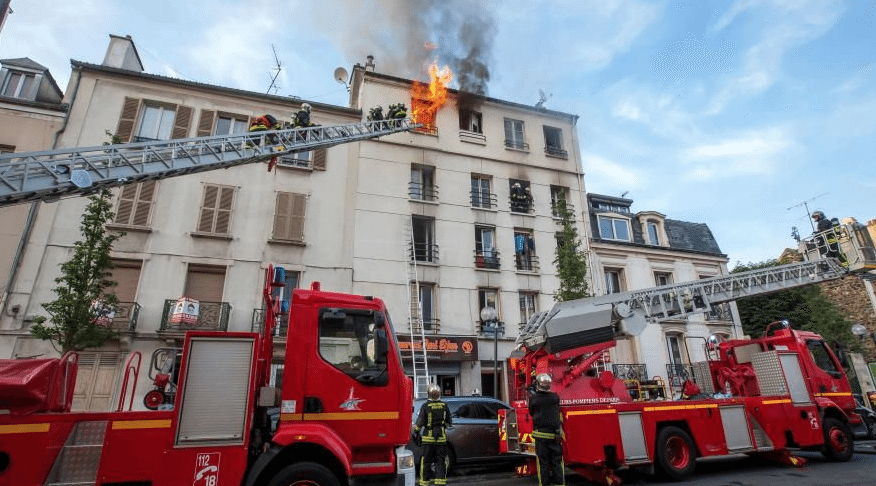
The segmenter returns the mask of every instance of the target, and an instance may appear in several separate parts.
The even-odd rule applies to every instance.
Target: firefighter
[[[841,263],[845,264],[845,257],[840,254],[837,237],[837,232],[833,231],[833,227],[838,225],[838,221],[826,217],[824,213],[819,209],[812,213],[812,218],[816,223],[816,230],[812,233],[817,235],[815,239],[821,254],[825,256],[839,259]]]
[[[832,226],[831,220],[827,218],[823,212],[819,210],[812,213],[812,218],[816,223],[816,232],[822,232],[827,230],[831,228]]]
[[[421,408],[415,423],[412,428],[412,434],[419,435],[423,448],[420,463],[420,486],[426,486],[433,484],[437,486],[446,485],[447,466],[446,462],[448,456],[446,428],[451,425],[451,418],[448,406],[440,400],[441,390],[437,385],[431,384],[427,390],[428,400]]]
[[[295,114],[293,121],[293,127],[298,128],[304,128],[314,126],[314,125],[311,121],[311,105],[308,103],[303,103],[300,110]]]
[[[529,397],[528,410],[532,419],[533,429],[532,436],[535,441],[539,481],[540,486],[559,486],[564,485],[564,470],[562,441],[564,437],[562,426],[562,418],[559,407],[560,403],[559,395],[551,391],[552,378],[547,374],[542,373],[536,376],[536,392]]]
[[[276,118],[269,114],[266,114],[252,119],[249,128],[249,132],[252,133],[270,130],[277,130],[283,128]],[[259,145],[260,141],[259,137],[251,137],[250,140],[249,145]],[[275,136],[271,136],[268,140],[272,143],[278,143],[279,141]]]

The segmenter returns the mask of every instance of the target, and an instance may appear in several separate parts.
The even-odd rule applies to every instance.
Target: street
[[[820,453],[804,452],[798,454],[809,461],[805,466],[798,468],[777,464],[758,457],[739,455],[714,459],[699,460],[694,475],[687,480],[677,484],[688,486],[876,486],[876,441],[856,441],[856,453],[851,460],[845,463],[828,462]],[[534,477],[516,478],[512,471],[467,469],[459,471],[450,478],[448,484],[475,484],[483,486],[537,486],[539,481]],[[628,471],[620,474],[625,485],[668,484],[659,479]],[[570,486],[589,486],[593,484],[567,469],[566,484]]]

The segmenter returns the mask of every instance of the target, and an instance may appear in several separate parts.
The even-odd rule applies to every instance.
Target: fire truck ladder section
[[[67,195],[83,195],[107,188],[131,183],[164,178],[265,161],[297,152],[303,152],[412,130],[421,126],[406,118],[344,125],[295,128],[239,134],[73,148],[34,152],[21,152],[0,155],[0,206],[38,200],[50,202]]]
[[[826,258],[815,261],[796,263],[760,269],[723,276],[635,291],[619,293],[558,303],[550,311],[543,311],[532,316],[517,339],[517,343],[531,350],[543,346],[552,353],[611,340],[618,336],[641,334],[648,322],[657,323],[669,320],[685,320],[690,315],[710,312],[715,305],[750,296],[770,293],[841,277],[850,271],[833,258]]]
[[[414,398],[425,398],[427,394],[427,388],[430,381],[428,367],[425,334],[422,312],[417,264],[416,246],[414,241],[413,230],[409,217],[407,228],[409,236],[404,254],[407,261],[406,281],[408,286],[407,294],[408,298],[410,339],[410,348],[412,364],[414,392]]]

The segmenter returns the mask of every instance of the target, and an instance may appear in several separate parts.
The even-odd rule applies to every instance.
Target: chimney
[[[123,37],[110,34],[110,42],[102,65],[132,71],[143,72],[144,68],[140,59],[133,41],[130,35]]]
[[[370,67],[370,71],[375,71],[374,56],[369,54],[366,58],[365,70],[368,71]]]

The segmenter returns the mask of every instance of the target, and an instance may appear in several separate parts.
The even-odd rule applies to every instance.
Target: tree
[[[564,197],[558,197],[554,209],[560,217],[562,228],[558,235],[558,242],[555,253],[555,258],[553,262],[556,267],[560,285],[553,298],[558,302],[567,301],[582,298],[589,296],[586,278],[586,255],[581,245],[574,219],[574,213],[567,205]]]
[[[824,296],[817,285],[808,285],[780,291],[770,294],[747,297],[736,301],[742,326],[745,333],[752,336],[760,336],[770,322],[786,319],[790,321],[794,328],[814,332],[824,337],[827,342],[839,342],[848,348],[855,350],[860,349],[860,343],[851,332],[851,324],[837,307]],[[774,259],[758,263],[738,264],[730,273],[740,273],[746,271],[778,266],[789,262],[784,260],[780,261]]]
[[[107,233],[105,226],[112,218],[110,192],[105,189],[88,197],[89,202],[84,211],[80,228],[82,239],[73,244],[73,258],[61,265],[61,274],[55,281],[56,300],[42,305],[50,317],[39,316],[31,329],[31,334],[39,339],[50,340],[53,346],[63,354],[72,350],[79,351],[87,348],[103,346],[115,333],[111,326],[105,326],[100,323],[116,311],[117,297],[107,290],[116,284],[109,279],[113,267],[110,252],[113,244],[123,233]]]

